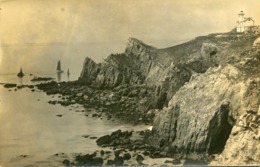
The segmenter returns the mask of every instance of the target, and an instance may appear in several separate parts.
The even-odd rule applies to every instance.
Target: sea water
[[[44,77],[53,78],[53,80],[57,82],[68,81],[73,81],[78,79],[79,75],[79,74],[72,73],[69,75],[68,76],[66,72],[63,73],[49,72],[35,72],[31,73],[28,73],[22,78],[17,77],[17,74],[13,73],[9,73],[1,74],[0,72],[0,83],[14,83],[22,85],[31,84],[36,84],[41,82],[35,81],[31,81],[33,78],[38,77]]]
[[[95,139],[81,137],[85,135],[95,137],[99,137],[108,134],[118,129],[125,130],[142,130],[148,127],[144,125],[139,125],[135,126],[131,124],[124,123],[118,120],[107,120],[104,116],[103,119],[97,118],[92,118],[91,115],[86,112],[74,112],[77,111],[84,111],[85,109],[79,105],[64,107],[60,105],[52,105],[47,102],[50,100],[54,100],[58,98],[58,96],[47,96],[44,92],[38,91],[33,92],[27,88],[20,89],[16,91],[14,88],[8,89],[0,85],[0,166],[60,166],[62,159],[57,159],[54,155],[58,153],[60,155],[71,155],[77,153],[92,153],[97,150],[101,149],[96,144]],[[15,75],[8,74],[10,75],[0,75],[0,83],[32,84],[36,84],[30,81],[33,77],[28,75],[21,80]],[[56,80],[55,74],[51,75],[46,75],[46,77],[55,77]],[[66,81],[66,75],[64,75],[61,81]],[[62,117],[58,117],[57,115],[62,115]],[[85,116],[87,113],[89,116]]]

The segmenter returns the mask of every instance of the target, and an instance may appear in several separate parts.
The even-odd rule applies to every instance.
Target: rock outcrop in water
[[[124,53],[110,55],[104,62],[97,64],[88,58],[86,58],[80,78],[79,82],[102,88],[113,88],[124,84],[135,85],[141,84],[152,88],[154,95],[153,107],[163,109],[158,112],[154,122],[153,135],[153,141],[161,151],[169,155],[193,158],[206,157],[213,154],[218,154],[211,164],[232,164],[233,161],[237,164],[260,163],[259,134],[259,129],[260,81],[259,77],[260,71],[260,61],[259,34],[249,34],[223,33],[199,37],[183,44],[164,49],[160,49],[147,45],[136,39],[130,38],[128,42]]]

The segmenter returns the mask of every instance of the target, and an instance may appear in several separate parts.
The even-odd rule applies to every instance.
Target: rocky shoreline
[[[137,124],[139,123],[152,124],[155,115],[155,111],[151,103],[152,98],[151,89],[143,85],[137,86],[123,85],[119,87],[112,89],[102,89],[92,88],[88,86],[82,84],[76,81],[72,82],[64,82],[58,83],[54,81],[49,82],[36,85],[39,90],[46,92],[47,95],[51,95],[60,94],[61,100],[48,101],[52,105],[60,104],[64,106],[68,106],[74,104],[78,104],[82,105],[86,108],[93,108],[99,113],[106,113],[110,117],[114,116],[125,121],[130,122]],[[98,117],[101,115],[99,114],[94,115],[94,117]]]
[[[108,120],[117,119],[135,124],[141,124],[152,125],[156,113],[159,109],[150,109],[154,106],[149,106],[153,98],[152,93],[152,88],[148,88],[146,85],[136,86],[125,85],[112,89],[103,89],[103,90],[83,85],[76,81],[70,82],[59,82],[51,81],[46,83],[42,83],[37,85],[20,85],[8,83],[2,86],[11,91],[16,91],[25,88],[29,88],[32,92],[36,90],[45,92],[49,96],[57,95],[60,100],[51,100],[47,102],[53,105],[61,105],[67,107],[71,105],[78,104],[82,105],[86,108],[86,112],[85,116],[89,116],[101,118],[105,116]],[[62,163],[66,166],[98,166],[107,165],[111,166],[136,165],[149,165],[142,162],[146,159],[157,158],[171,158],[164,161],[163,164],[178,165],[184,163],[184,160],[179,157],[174,157],[164,152],[158,147],[153,146],[154,143],[151,143],[152,132],[150,130],[142,131],[122,131],[119,129],[111,134],[99,137],[96,142],[100,149],[91,154],[81,155],[75,155],[75,159],[69,159],[65,158]],[[92,111],[90,116],[88,111]],[[62,117],[62,115],[57,115],[57,117]],[[90,136],[82,136],[86,138]],[[141,109],[144,112],[140,112]]]
[[[230,32],[203,36],[182,44],[168,48],[160,49],[147,45],[141,41],[133,38],[129,39],[125,52],[120,54],[112,54],[102,63],[96,63],[88,57],[85,60],[81,74],[77,81],[69,82],[57,82],[53,81],[32,86],[28,85],[20,86],[13,84],[5,84],[4,87],[16,91],[20,88],[27,87],[32,91],[39,90],[44,92],[48,95],[56,95],[60,98],[48,102],[53,105],[59,104],[65,106],[79,104],[88,109],[93,109],[92,117],[102,118],[104,113],[107,119],[118,119],[135,124],[153,125],[152,131],[132,132],[119,130],[98,138],[96,142],[102,149],[91,154],[77,155],[71,159],[64,159],[63,164],[69,166],[85,165],[89,166],[96,165],[154,165],[144,162],[150,158],[172,158],[158,164],[162,165],[197,164],[201,165],[212,164],[230,164],[234,161],[238,164],[256,164],[260,162],[260,140],[259,136],[260,132],[259,126],[260,116],[260,80],[259,76],[260,58],[260,45],[255,42],[259,40],[259,34],[242,34]],[[243,144],[240,148],[239,143]]]
[[[118,130],[108,135],[102,136],[96,140],[97,145],[103,149],[94,152],[91,154],[79,155],[75,155],[74,159],[70,160],[65,158],[62,163],[66,166],[134,166],[180,166],[196,165],[205,166],[209,163],[210,159],[200,158],[202,159],[188,159],[179,155],[175,155],[167,153],[163,151],[159,148],[153,146],[149,139],[152,137],[152,132],[148,130],[142,131],[124,131]]]

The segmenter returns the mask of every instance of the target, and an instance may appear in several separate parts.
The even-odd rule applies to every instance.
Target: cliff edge
[[[88,58],[86,58],[81,75],[79,78],[79,82],[100,88],[114,88],[124,84],[135,85],[144,85],[152,88],[154,96],[153,107],[161,109],[156,114],[153,126],[153,136],[151,141],[166,155],[184,158],[200,159],[205,157],[210,158],[212,164],[259,164],[260,146],[259,128],[260,114],[260,57],[259,34],[222,33],[198,37],[188,42],[172,47],[161,49],[150,46],[139,40],[131,37],[127,42],[125,52],[118,54],[111,54],[104,62],[97,64]]]

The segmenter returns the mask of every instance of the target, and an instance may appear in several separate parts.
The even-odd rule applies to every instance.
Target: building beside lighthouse
[[[236,27],[237,32],[242,33],[254,33],[254,32],[259,30],[259,26],[255,26],[255,23],[252,17],[245,17],[245,13],[243,11],[240,11],[239,15],[238,13],[237,29]]]

